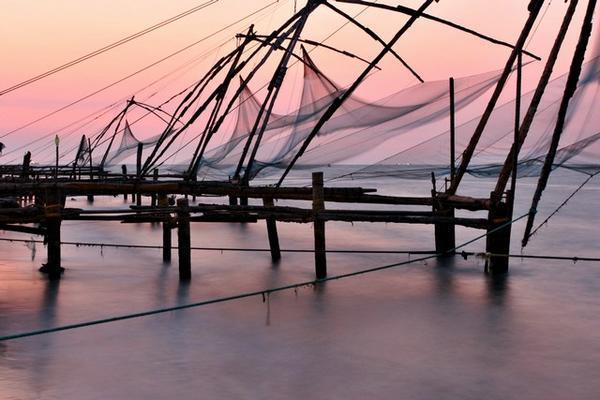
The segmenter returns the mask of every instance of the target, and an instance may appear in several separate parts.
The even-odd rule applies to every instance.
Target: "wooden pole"
[[[518,54],[520,54],[540,12],[543,2],[540,0],[531,0],[528,7],[530,14],[506,63],[503,71],[497,83],[493,93],[467,147],[463,151],[460,164],[456,172],[455,178],[449,190],[449,194],[455,194],[473,156],[480,138],[484,131],[506,83],[512,71],[514,63]]]
[[[455,89],[454,78],[450,78],[449,81],[450,103],[450,181],[452,185],[456,172],[455,157]]]
[[[177,212],[178,219],[177,223],[178,229],[178,247],[179,269],[179,276],[181,281],[187,281],[191,279],[191,251],[190,228],[190,221],[189,204],[187,199],[183,198],[177,200],[178,211]]]
[[[489,254],[509,254],[510,248],[511,226],[510,222],[512,213],[509,204],[503,203],[496,193],[492,192],[490,196],[493,205],[488,214],[488,226],[486,240],[486,252]],[[509,265],[508,257],[502,256],[489,256],[486,261],[485,266],[486,271],[492,275],[503,275],[507,273]],[[504,228],[498,229],[505,224]]]
[[[515,110],[514,133],[514,144],[518,141],[519,134],[521,106],[522,84],[522,56],[520,53],[517,59],[517,70],[516,89]],[[512,195],[510,200],[512,209],[514,206],[514,199],[516,192],[516,186],[518,174],[518,155],[516,152],[513,157],[513,169],[512,173],[510,190]]]
[[[578,4],[578,0],[570,0],[569,4],[559,31],[549,55],[545,66],[529,106],[519,130],[517,140],[512,146],[500,172],[494,192],[499,196],[503,193],[511,175],[514,157],[518,157],[519,152],[527,136],[532,125],[539,106],[551,76],[559,54],[575,13]]]
[[[61,219],[60,215],[61,209],[61,195],[58,191],[50,190],[46,195],[45,213],[47,229],[47,263],[40,268],[40,272],[47,273],[50,280],[60,279],[61,275],[64,270],[61,265],[61,234],[60,230],[61,224]]]
[[[123,181],[126,181],[127,179],[127,167],[124,163],[121,167],[123,176]],[[123,194],[124,198],[124,201],[127,201],[128,199],[128,194],[126,193]]]
[[[537,207],[550,176],[563,130],[565,125],[570,101],[576,92],[592,29],[594,11],[596,7],[596,0],[589,0],[584,19],[580,32],[578,42],[572,60],[567,81],[558,113],[557,120],[548,152],[546,156],[533,198],[522,242],[522,247],[526,246],[532,230]]]
[[[312,206],[313,214],[315,258],[315,273],[317,279],[324,279],[327,275],[326,249],[325,226],[325,221],[319,217],[319,213],[325,210],[323,174],[322,172],[314,172],[312,176],[313,202]]]
[[[55,180],[59,179],[58,178],[58,174],[59,158],[59,138],[57,134],[55,137]]]
[[[164,263],[170,263],[171,259],[172,245],[172,233],[173,223],[170,219],[163,221],[162,225],[163,237],[163,251],[162,255]],[[168,196],[165,194],[158,194],[158,206],[165,208],[169,206],[168,201]]]
[[[280,246],[279,241],[276,223],[276,219],[273,217],[266,218],[266,222],[269,244],[271,253],[272,261],[275,262],[279,261],[281,258]],[[272,198],[264,198],[263,203],[265,208],[270,208],[274,207],[274,202]]]
[[[142,159],[143,147],[143,143],[138,143],[137,148],[137,170],[136,168],[138,182],[142,179],[141,168],[142,170]],[[141,206],[142,202],[141,193],[137,193],[136,196],[136,204],[137,206]]]
[[[90,169],[89,176],[90,180],[93,180],[93,166],[92,149],[90,140],[88,137],[89,160],[89,165]],[[88,202],[91,203],[94,201],[94,196],[92,195],[88,195],[87,198]]]
[[[151,206],[154,207],[157,205],[157,198],[156,194],[152,194],[151,197]],[[156,182],[158,181],[159,172],[158,168],[155,168],[153,174],[153,181]]]

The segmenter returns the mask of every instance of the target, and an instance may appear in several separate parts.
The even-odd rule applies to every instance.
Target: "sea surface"
[[[600,393],[600,263],[512,258],[507,279],[494,280],[484,274],[484,260],[478,257],[444,259],[432,259],[318,285],[183,310],[15,340],[0,342],[0,399],[522,399],[599,399]],[[0,247],[0,335],[19,333],[262,290],[314,279],[314,261],[310,253],[283,253],[282,261],[273,265],[268,252],[193,251],[192,282],[183,285],[178,279],[176,252],[172,264],[163,264],[160,249],[117,249],[109,247],[63,246],[64,278],[51,284],[38,271],[46,256],[43,244],[1,242]],[[523,254],[600,257],[600,179],[592,179],[533,239]],[[383,250],[432,250],[433,226],[359,223],[327,223],[328,249]],[[161,226],[106,222],[65,222],[62,229],[63,241],[161,245]],[[192,244],[201,247],[268,248],[264,221],[255,224],[193,223]],[[328,255],[329,276],[415,259],[420,255],[332,253]],[[384,194],[427,195],[432,187],[429,182],[380,178],[372,180],[326,182],[330,185],[372,187]],[[586,177],[572,172],[557,172],[546,191],[538,216],[538,223],[550,214]],[[283,249],[312,249],[311,224],[277,224]],[[515,218],[527,212],[536,180],[532,178],[519,179]],[[124,208],[130,205],[121,198],[96,198],[92,206],[83,198],[68,199],[68,207]],[[493,189],[493,180],[465,178],[462,194],[483,196]],[[514,224],[512,253],[519,254],[524,219]],[[479,237],[480,231],[458,228],[457,244]],[[30,235],[0,231],[0,238],[31,239]],[[477,252],[484,251],[484,240],[475,241],[463,249]],[[308,172],[299,172],[292,181],[301,185]],[[328,202],[327,208],[349,207]],[[204,198],[201,202],[216,202],[224,199]]]

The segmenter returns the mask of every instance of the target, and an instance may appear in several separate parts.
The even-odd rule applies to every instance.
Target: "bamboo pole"
[[[586,12],[575,51],[573,57],[563,96],[561,101],[556,124],[549,150],[546,156],[545,160],[532,201],[524,235],[522,241],[522,247],[526,246],[532,230],[537,208],[543,192],[547,184],[553,165],[560,140],[564,127],[569,104],[576,91],[582,68],[592,29],[594,11],[596,6],[596,0],[589,0]]]
[[[323,114],[307,137],[304,142],[287,167],[276,185],[280,187],[284,180],[297,161],[304,153],[314,138],[319,132],[323,126],[335,113],[360,85],[367,76],[372,70],[376,66],[420,16],[435,0],[426,0],[418,10],[417,14],[413,15],[384,47],[380,52],[363,71],[348,89],[343,92],[340,96],[336,98]]]
[[[559,31],[535,91],[529,107],[519,130],[518,140],[512,145],[499,176],[494,191],[498,198],[504,191],[507,183],[510,178],[513,166],[513,159],[518,156],[520,150],[528,134],[545,90],[550,79],[561,48],[569,28],[578,4],[578,0],[571,0],[564,17]]]
[[[509,57],[492,95],[480,120],[472,136],[468,145],[462,153],[461,162],[451,186],[448,191],[451,194],[455,194],[462,179],[468,167],[477,145],[485,129],[493,111],[508,79],[512,71],[514,63],[518,54],[520,54],[529,36],[542,7],[543,1],[539,0],[532,0],[529,5],[529,16]]]

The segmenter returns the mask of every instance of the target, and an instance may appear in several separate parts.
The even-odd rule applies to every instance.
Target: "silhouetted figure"
[[[31,156],[31,152],[27,151],[24,156],[23,163],[22,178],[27,179],[29,178],[30,172],[29,174],[30,168]]]

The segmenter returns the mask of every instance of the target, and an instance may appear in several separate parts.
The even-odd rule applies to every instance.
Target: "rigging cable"
[[[1,135],[0,139],[22,130],[36,123],[46,119],[93,96],[106,90],[128,79],[153,67],[193,47],[206,40],[211,38],[220,33],[245,20],[270,7],[279,1],[275,0],[263,7],[253,12],[202,38],[142,68],[114,82],[82,97],[72,102],[38,118]]]
[[[179,14],[142,30],[82,56],[52,69],[9,87],[0,91],[0,96],[4,95],[11,92],[71,67],[131,41],[172,23],[218,2],[220,0],[210,0],[201,4]]]

